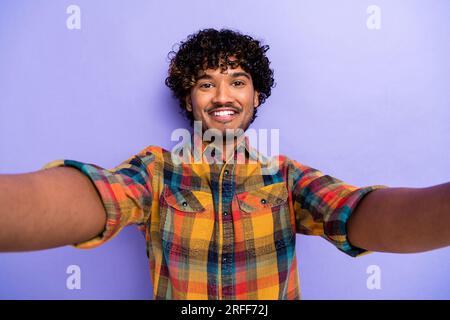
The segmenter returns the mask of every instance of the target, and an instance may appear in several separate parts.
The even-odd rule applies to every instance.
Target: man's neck
[[[230,137],[227,139],[223,139],[223,141],[202,141],[203,146],[203,150],[208,148],[212,148],[216,151],[214,156],[216,160],[224,163],[233,157],[235,157],[238,152],[245,150],[245,136],[241,136],[239,137]]]

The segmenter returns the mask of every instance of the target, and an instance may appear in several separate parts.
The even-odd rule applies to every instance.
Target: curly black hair
[[[165,83],[172,91],[174,96],[179,100],[181,110],[189,120],[193,123],[193,114],[186,109],[186,104],[185,99],[196,82],[199,76],[200,72],[210,68],[215,69],[220,68],[225,71],[228,67],[233,69],[239,66],[251,75],[254,87],[259,94],[259,105],[263,104],[267,98],[271,95],[271,89],[275,84],[273,76],[273,70],[269,69],[270,62],[266,55],[269,45],[263,45],[258,41],[247,35],[227,29],[218,30],[210,28],[201,30],[194,34],[189,35],[187,39],[179,44],[179,48],[177,52],[172,50],[168,55],[170,62],[168,74]],[[257,109],[255,107],[252,123],[256,117],[256,113]],[[233,60],[228,59],[233,56]]]

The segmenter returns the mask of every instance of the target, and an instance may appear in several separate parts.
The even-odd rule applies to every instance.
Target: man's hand
[[[61,167],[24,174],[0,175],[0,251],[24,251],[45,249],[72,244],[88,240],[101,233],[105,225],[106,219],[106,213],[99,196],[91,181],[75,168]]]
[[[426,251],[443,247],[450,245],[450,182],[426,188],[391,188],[375,190],[367,195],[361,202],[347,224],[347,232],[350,243],[358,247],[373,251],[400,253],[409,253]]]

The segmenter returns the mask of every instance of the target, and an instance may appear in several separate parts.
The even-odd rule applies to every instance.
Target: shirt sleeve
[[[296,231],[300,234],[321,236],[330,242],[343,252],[353,257],[369,253],[369,251],[352,245],[348,240],[346,226],[348,220],[356,208],[358,204],[366,195],[374,190],[388,187],[383,185],[377,185],[362,187],[357,187],[325,174],[318,170],[293,161],[292,172],[293,180],[292,197],[295,214],[296,226]]]
[[[116,167],[108,170],[94,164],[85,163],[73,160],[54,160],[44,165],[42,169],[47,169],[55,167],[71,167],[77,169],[90,179],[98,193],[105,209],[107,217],[106,223],[103,231],[95,237],[84,242],[73,244],[74,248],[84,249],[88,249],[96,247],[113,238],[124,227],[131,224],[137,224],[140,230],[149,218],[152,199],[151,174],[148,168],[149,164],[154,160],[154,156],[145,149],[138,154],[128,159]]]

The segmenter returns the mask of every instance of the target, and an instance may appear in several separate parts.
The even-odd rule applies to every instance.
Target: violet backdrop
[[[269,54],[277,83],[272,95],[260,109],[254,128],[280,128],[280,153],[355,185],[384,184],[393,187],[423,187],[450,181],[450,2],[443,0],[420,1],[416,0],[273,1],[259,0],[198,1],[40,0],[1,0],[0,5],[0,173],[21,173],[37,170],[53,159],[70,159],[88,162],[111,168],[150,144],[171,148],[170,134],[175,129],[189,125],[178,113],[178,105],[164,84],[168,65],[167,54],[175,44],[190,34],[206,27],[231,28],[254,36],[270,46]],[[82,250],[66,247],[34,252],[0,254],[0,299],[152,299],[152,292],[144,239],[135,227],[127,227],[113,240],[96,249]],[[296,238],[302,299],[450,299],[450,247],[419,254],[397,254],[375,253],[355,259],[348,257],[321,238],[300,235]],[[81,269],[81,290],[68,290],[66,268],[77,264]],[[70,15],[65,11],[72,4],[81,9],[81,29],[67,29],[66,22]],[[377,265],[381,273],[381,289],[367,288],[368,266]],[[381,29],[370,29],[367,24],[374,17],[366,10],[372,5],[378,6]]]

